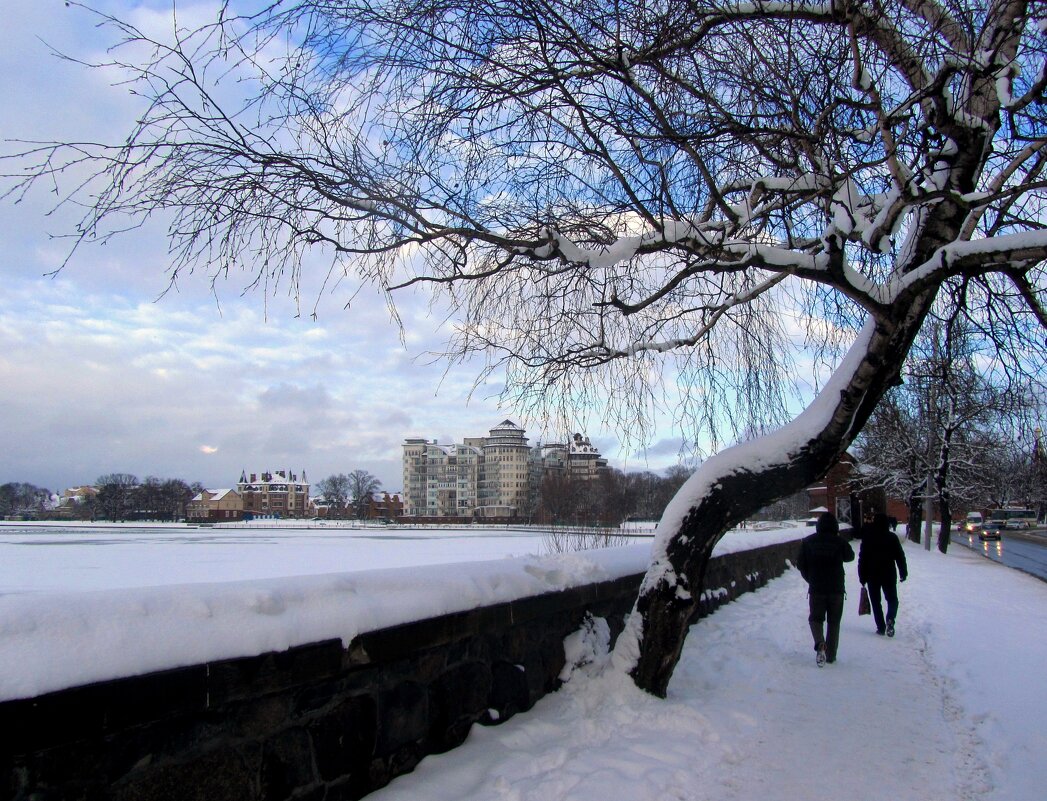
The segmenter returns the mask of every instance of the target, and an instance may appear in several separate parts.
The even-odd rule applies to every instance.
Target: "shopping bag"
[[[858,611],[859,616],[871,614],[871,606],[868,593],[866,588],[863,584],[861,587]]]

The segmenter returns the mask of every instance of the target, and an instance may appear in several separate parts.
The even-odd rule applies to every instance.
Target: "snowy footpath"
[[[474,727],[466,744],[453,752],[424,760],[417,770],[369,797],[372,801],[471,799],[510,801],[796,801],[800,799],[844,799],[848,801],[1030,801],[1047,797],[1047,583],[991,562],[965,548],[954,546],[947,556],[906,543],[911,578],[900,586],[898,634],[893,640],[877,636],[871,619],[856,616],[858,584],[854,562],[848,566],[849,591],[837,664],[816,668],[806,617],[806,586],[795,569],[693,627],[666,701],[646,696],[619,675],[577,675],[559,692],[543,698],[533,710],[497,727]]]

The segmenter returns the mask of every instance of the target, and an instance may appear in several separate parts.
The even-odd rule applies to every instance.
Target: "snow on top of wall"
[[[192,583],[115,590],[0,593],[0,700],[23,698],[83,684],[222,659],[249,656],[335,638],[347,645],[358,634],[404,623],[643,572],[651,556],[648,542],[627,546],[546,556],[525,556],[505,559],[215,583]],[[723,539],[716,555],[799,538],[803,530],[788,528],[769,531],[741,531]]]

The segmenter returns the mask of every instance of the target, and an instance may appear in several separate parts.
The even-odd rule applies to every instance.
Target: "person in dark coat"
[[[895,633],[895,623],[899,606],[897,586],[898,578],[903,582],[907,579],[907,565],[905,555],[899,538],[889,530],[889,520],[885,514],[876,514],[870,526],[863,527],[858,563],[859,580],[867,587],[878,635],[893,637]],[[887,600],[887,612],[885,618],[882,606],[882,599]]]
[[[839,536],[839,526],[836,517],[830,513],[823,513],[816,523],[816,533],[802,540],[797,567],[809,586],[809,624],[813,637],[818,667],[836,660],[845,593],[845,578],[843,564],[854,560],[854,552],[850,545]]]

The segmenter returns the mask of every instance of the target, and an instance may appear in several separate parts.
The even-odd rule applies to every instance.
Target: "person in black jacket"
[[[830,513],[823,513],[816,523],[816,533],[802,540],[797,567],[809,586],[809,622],[816,652],[816,662],[819,667],[836,661],[845,592],[844,562],[854,561],[854,553],[850,545],[839,536],[839,527],[836,517]]]
[[[907,577],[907,565],[905,555],[899,538],[889,530],[889,520],[885,514],[876,514],[870,526],[863,527],[858,563],[859,581],[868,588],[872,610],[878,634],[893,637],[895,633],[895,624],[898,608],[897,580],[905,581]],[[885,620],[880,593],[887,600],[887,612]]]

